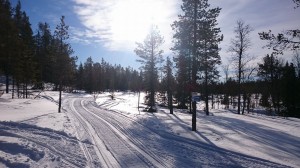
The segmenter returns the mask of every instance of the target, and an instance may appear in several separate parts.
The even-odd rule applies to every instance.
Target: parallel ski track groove
[[[189,153],[201,153],[201,149],[199,149],[199,143],[198,143],[193,140],[182,138],[182,137],[178,139],[178,137],[174,135],[164,132],[165,135],[154,132],[149,128],[139,123],[132,119],[127,116],[115,111],[111,111],[106,109],[104,111],[110,111],[107,113],[103,114],[103,110],[103,109],[97,107],[91,102],[90,102],[86,104],[89,105],[93,107],[96,111],[98,110],[102,110],[102,114],[101,111],[96,112],[98,113],[93,112],[97,115],[99,115],[109,121],[117,128],[121,131],[125,133],[124,135],[128,134],[134,137],[134,132],[131,130],[136,130],[139,127],[135,127],[136,129],[126,129],[129,127],[128,122],[129,121],[140,127],[143,127],[143,133],[146,134],[153,136],[156,140],[159,139],[159,140],[164,142],[164,144],[174,144],[171,146],[173,146],[179,150],[184,150],[184,152]],[[172,165],[172,161],[170,161],[168,157],[166,157],[168,153],[163,153],[166,154],[166,155],[162,156],[157,156],[158,154],[158,148],[156,152],[151,152],[156,147],[152,146],[147,146],[143,145],[142,141],[135,138],[129,138],[131,141],[136,143],[137,144],[141,145],[141,148],[147,150],[143,150],[153,157],[154,158],[164,166],[162,167],[173,167],[177,165]],[[123,126],[120,126],[125,124],[127,126],[121,127]],[[118,121],[115,116],[118,116]],[[111,119],[114,118],[113,120]],[[145,138],[144,141],[146,140]],[[214,149],[216,148],[211,148]],[[163,163],[168,163],[166,164]]]
[[[90,153],[88,148],[84,142],[83,144],[80,140],[79,142],[80,146],[87,160],[87,163],[89,167],[93,167],[92,164],[92,157]],[[74,113],[73,115],[77,120],[85,131],[87,132],[87,129],[85,123],[82,123],[81,119],[76,115]],[[76,128],[76,135],[78,138],[79,139],[80,139],[79,135],[77,131],[81,129],[75,124],[74,125]],[[74,109],[75,110],[74,106],[73,105],[74,101],[72,99],[72,102],[70,104],[71,111],[72,109],[75,113]]]
[[[131,126],[129,125],[128,124],[128,120],[125,120],[127,119],[131,119],[124,116],[118,113],[114,113],[119,116],[118,117],[119,120],[116,120],[114,117],[113,118],[111,112],[113,111],[105,110],[110,112],[104,114],[100,112],[97,112],[97,110],[103,110],[96,107],[91,103],[93,102],[85,102],[86,106],[90,106],[89,105],[96,110],[96,112],[90,108],[89,108],[93,113],[107,122],[108,122],[113,126],[129,140],[136,146],[145,153],[153,159],[155,160],[155,162],[159,165],[155,165],[155,166],[162,167],[172,167],[170,163],[168,164],[165,163],[165,161],[162,161],[161,156],[158,156],[152,152],[151,153],[151,148],[150,148],[145,145],[139,140],[134,137],[135,136],[131,129],[127,129]],[[144,127],[133,120],[129,120],[142,127]],[[152,132],[153,131],[148,130],[146,133],[145,131],[146,134],[149,133],[148,131]],[[126,117],[126,119],[125,119],[124,117]],[[126,126],[121,126],[124,125]]]
[[[202,167],[229,166],[229,167],[233,166],[244,167],[253,162],[254,166],[273,167],[286,167],[281,165],[264,160],[221,149],[217,147],[190,139],[182,137],[163,131],[155,131],[150,127],[139,122],[119,112],[107,109],[103,109],[95,104],[91,99],[82,98],[77,100],[81,105],[77,106],[82,110],[79,110],[82,116],[84,116],[86,120],[92,123],[94,129],[101,130],[106,127],[113,136],[135,154],[141,154],[140,159],[147,163],[148,166],[159,167]],[[111,139],[109,133],[106,138],[105,132],[96,131],[96,134],[101,137],[101,138],[112,152],[117,156],[117,150],[115,150],[109,145]],[[130,167],[127,165],[121,164],[122,167]],[[148,158],[145,160],[142,158]],[[149,165],[149,161],[150,163],[153,165]],[[146,142],[153,141],[150,143]]]
[[[136,159],[138,158],[140,164],[144,163],[143,167],[155,167],[151,162],[138,151],[133,147],[125,140],[114,130],[112,129],[110,124],[106,121],[102,119],[103,121],[99,123],[99,119],[101,119],[94,116],[95,114],[91,112],[83,106],[83,100],[81,100],[81,108],[89,114],[90,113],[90,115],[86,115],[86,113],[84,116],[93,126],[95,130],[99,130],[96,132],[102,139],[109,150],[111,150],[114,155],[115,158],[118,158],[119,162],[120,163],[122,167],[130,167],[135,166],[133,161],[133,164],[131,164],[127,156],[127,158],[122,157],[118,157],[119,155],[124,156],[126,155],[131,156],[130,158],[137,161]],[[117,147],[118,146],[126,150],[128,151],[122,155],[122,150],[115,149],[114,147]],[[112,137],[117,137],[113,139],[112,138]],[[116,144],[120,144],[118,145],[116,146]]]
[[[86,134],[90,134],[90,135],[90,136],[94,141],[94,142],[96,141],[93,135],[92,134],[91,136],[90,131],[86,123],[83,118],[84,118],[76,109],[74,105],[77,99],[72,99],[72,100],[71,104],[70,102],[71,110],[73,114],[76,118],[79,123],[83,128],[84,129]],[[94,147],[94,148],[99,151],[95,151],[98,157],[98,158],[101,162],[101,166],[106,167],[115,167],[115,165],[110,164],[109,160],[107,159],[106,158],[99,148],[95,142]],[[91,168],[95,166],[91,166],[92,162],[93,162],[92,157],[90,153],[88,148],[86,147],[85,143],[82,143],[85,149],[84,150],[88,153],[86,154],[90,155],[85,157],[90,157],[91,160],[89,160]],[[77,130],[79,130],[81,128],[77,126]],[[97,136],[100,138],[98,134]],[[117,167],[119,167],[118,165]],[[77,114],[74,114],[75,113]]]

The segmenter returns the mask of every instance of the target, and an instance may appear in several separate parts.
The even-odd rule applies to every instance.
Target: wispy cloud
[[[178,2],[174,0],[100,0],[73,0],[75,4],[74,11],[78,16],[85,29],[73,29],[74,34],[76,35],[74,39],[83,42],[90,43],[97,41],[110,50],[119,50],[117,51],[129,50],[133,51],[135,47],[135,42],[141,42],[147,35],[149,27],[153,24],[157,25],[161,33],[165,38],[165,45],[164,47],[167,51],[171,46],[172,30],[170,24],[176,19],[178,6]]]
[[[222,8],[218,21],[225,38],[221,45],[222,49],[220,54],[224,63],[226,64],[229,63],[228,58],[232,54],[227,52],[227,50],[230,44],[230,39],[234,37],[234,28],[238,19],[242,19],[248,24],[254,28],[254,30],[251,34],[252,47],[248,50],[249,56],[257,56],[257,61],[261,61],[261,58],[272,51],[261,48],[267,43],[259,39],[258,31],[259,32],[271,30],[275,33],[279,33],[284,30],[291,29],[300,28],[300,20],[299,16],[300,12],[300,9],[294,9],[292,0],[285,1],[279,0],[234,0],[227,1],[215,0],[210,0],[214,6],[218,6]]]
[[[142,42],[148,33],[148,29],[151,24],[156,24],[160,30],[165,39],[164,49],[166,53],[172,45],[172,36],[173,32],[170,25],[177,19],[177,15],[181,12],[179,8],[182,2],[181,0],[71,0],[75,3],[73,10],[84,27],[82,28],[73,28],[72,32],[74,35],[73,40],[82,43],[87,44],[100,45],[109,50],[120,51],[133,51],[136,46],[134,42]],[[231,54],[226,51],[230,43],[230,39],[234,37],[233,31],[237,20],[242,19],[256,30],[251,34],[252,47],[249,51],[249,55],[257,56],[261,59],[268,51],[261,48],[266,42],[259,40],[258,32],[272,30],[277,33],[290,28],[299,28],[299,19],[300,9],[294,9],[292,1],[272,0],[230,0],[226,1],[220,0],[211,0],[212,7],[218,6],[222,8],[218,21],[225,38],[221,45],[222,49],[220,53],[222,60],[226,63],[228,58]]]

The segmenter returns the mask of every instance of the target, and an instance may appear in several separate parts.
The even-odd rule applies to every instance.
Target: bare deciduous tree
[[[250,34],[253,30],[253,28],[242,20],[238,20],[236,23],[236,26],[234,30],[235,36],[235,38],[231,39],[231,44],[228,50],[228,51],[232,53],[232,61],[237,71],[238,85],[238,114],[240,114],[241,96],[241,89],[242,75],[245,69],[246,64],[251,60],[254,58],[250,58],[249,55],[247,55],[246,51],[250,49],[251,45],[250,36]]]

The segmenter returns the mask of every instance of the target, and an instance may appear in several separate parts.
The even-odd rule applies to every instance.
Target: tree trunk
[[[14,93],[15,85],[14,87],[15,83],[15,79],[13,77],[12,85],[13,89],[12,87],[12,99],[14,99]]]
[[[212,93],[212,100],[211,101],[212,109],[214,109],[214,95]]]
[[[26,81],[25,86],[25,92],[26,96],[25,96],[27,100],[28,96],[28,83]]]
[[[243,97],[243,103],[242,114],[244,114],[244,112],[246,104],[246,94],[244,92]]]
[[[247,108],[248,114],[250,112],[250,108],[251,100],[251,95],[250,93],[247,97]]]
[[[59,84],[59,105],[58,110],[59,114],[61,111],[61,100],[62,90],[62,86],[63,85]]]
[[[207,70],[205,73],[205,101],[206,107],[205,112],[206,110],[206,115],[209,115],[209,105],[208,90],[208,81]]]
[[[168,96],[169,94],[168,99],[168,103],[169,101],[168,105],[169,103],[170,114],[173,114],[173,106],[172,97],[172,93],[170,90]]]
[[[237,110],[238,114],[240,114],[240,110],[241,100],[240,90],[241,92],[240,85],[240,80],[239,78],[238,91],[238,106],[237,104],[238,108],[238,112]]]
[[[140,112],[139,108],[140,98],[140,91],[138,91],[138,111]]]
[[[190,91],[189,101],[189,105],[190,113],[192,113],[192,98],[191,93]]]
[[[23,84],[23,88],[22,95],[23,93],[22,97],[23,95],[23,99],[25,99],[25,94],[26,90],[25,86],[26,86],[24,82]]]
[[[6,93],[9,93],[9,76],[7,72],[6,75]]]
[[[192,131],[196,131],[196,103],[194,100],[192,103],[193,110],[192,115]]]
[[[20,94],[19,87],[20,85],[18,81],[17,82],[17,97],[20,98]]]

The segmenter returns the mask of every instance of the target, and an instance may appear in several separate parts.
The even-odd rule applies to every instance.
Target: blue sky
[[[33,30],[36,34],[36,29],[38,22],[46,22],[50,24],[52,31],[59,22],[59,19],[63,14],[66,18],[66,22],[70,27],[70,42],[75,53],[79,58],[79,62],[84,62],[87,57],[91,56],[95,62],[100,62],[102,58],[107,61],[113,64],[120,64],[123,66],[130,66],[136,69],[140,66],[136,61],[137,57],[133,51],[136,46],[134,42],[142,42],[148,31],[151,24],[156,24],[160,30],[165,39],[165,43],[163,47],[165,56],[172,56],[172,52],[168,49],[172,46],[172,30],[170,26],[180,12],[180,8],[181,0],[62,0],[21,0],[22,8],[29,15]],[[300,28],[300,8],[294,10],[293,0],[209,0],[212,6],[218,6],[222,8],[220,15],[218,19],[221,30],[224,35],[224,40],[221,44],[221,49],[220,54],[223,62],[226,64],[231,54],[227,52],[230,40],[234,37],[233,30],[238,19],[243,19],[246,23],[251,25],[254,29],[251,35],[252,47],[249,51],[249,55],[257,57],[258,63],[264,55],[271,52],[266,49],[261,48],[266,42],[259,40],[258,32],[272,30],[275,32],[280,32],[284,30]],[[12,0],[12,5],[15,6],[17,0]],[[290,58],[290,54],[281,57]]]

